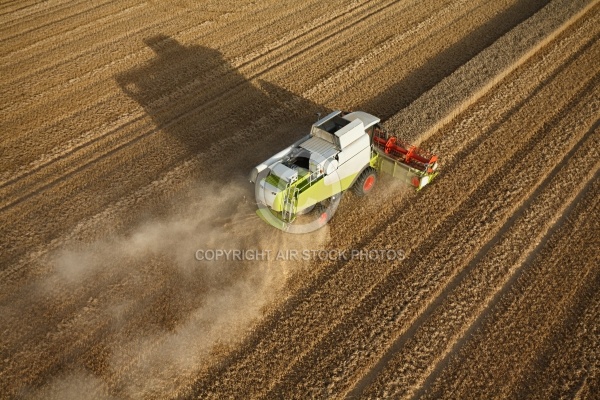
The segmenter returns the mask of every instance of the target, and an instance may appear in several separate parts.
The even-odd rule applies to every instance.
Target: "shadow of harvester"
[[[145,43],[156,53],[147,63],[116,76],[116,80],[124,92],[142,106],[156,125],[156,129],[175,139],[184,148],[184,158],[207,151],[212,147],[221,143],[230,149],[235,141],[236,152],[226,155],[236,159],[222,161],[233,175],[245,174],[263,158],[268,158],[272,153],[305,135],[317,112],[324,112],[322,108],[283,89],[262,81],[258,88],[228,63],[219,51],[202,46],[184,46],[168,36],[160,35],[146,39]],[[164,164],[175,164],[178,160],[164,159]],[[267,122],[271,125],[268,130],[259,128]]]

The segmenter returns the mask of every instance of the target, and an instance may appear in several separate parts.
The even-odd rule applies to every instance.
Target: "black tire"
[[[375,169],[371,167],[367,167],[360,175],[354,184],[353,189],[354,193],[358,196],[365,196],[371,192],[377,180],[377,174]]]

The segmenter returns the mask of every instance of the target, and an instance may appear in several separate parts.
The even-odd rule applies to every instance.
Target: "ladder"
[[[282,215],[282,219],[287,222],[291,222],[295,219],[297,207],[299,189],[295,186],[289,186],[284,190],[283,200]]]

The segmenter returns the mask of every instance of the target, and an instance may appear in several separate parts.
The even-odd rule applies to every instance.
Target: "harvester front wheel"
[[[367,167],[361,174],[355,183],[353,189],[354,193],[359,196],[364,196],[371,192],[376,182],[377,178],[376,170],[371,167]]]

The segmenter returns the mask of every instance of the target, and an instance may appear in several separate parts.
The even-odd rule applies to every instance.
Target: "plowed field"
[[[155,1],[7,0],[0,2],[0,398],[83,398],[349,398],[597,398],[600,388],[600,0],[436,0],[292,2],[268,1]],[[381,117],[385,128],[440,156],[442,170],[436,181],[418,193],[384,176],[368,198],[346,193],[330,225],[308,235],[285,234],[263,223],[255,214],[254,188],[246,179],[251,168],[305,135],[316,115],[336,109],[362,110]],[[218,250],[241,250],[243,259],[197,257]],[[372,257],[393,251],[398,257]]]

